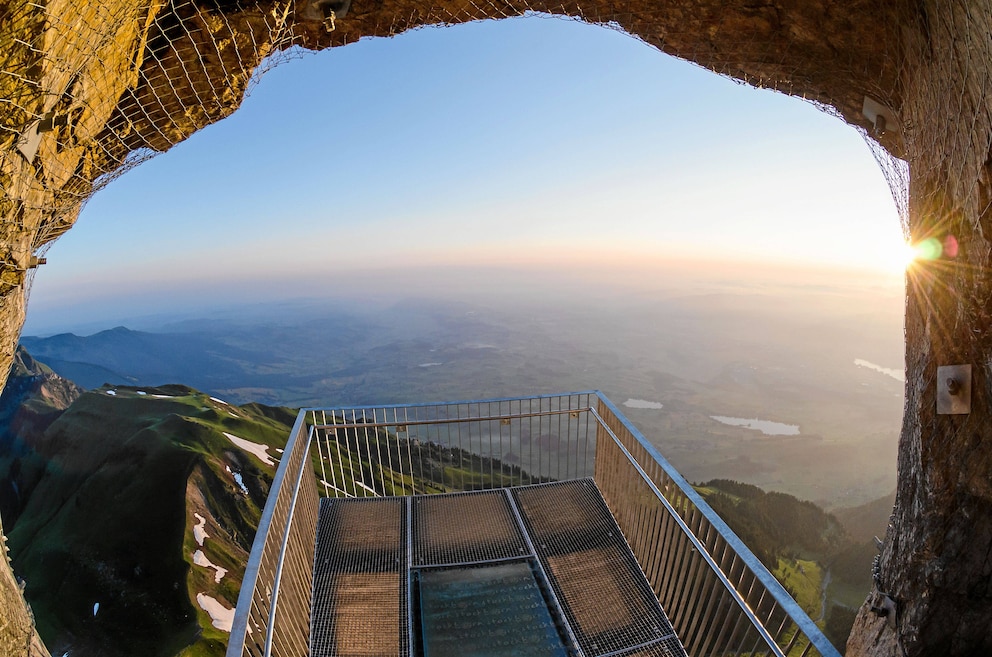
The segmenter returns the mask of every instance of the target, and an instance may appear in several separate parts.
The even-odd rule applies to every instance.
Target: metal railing
[[[293,428],[266,502],[243,579],[227,651],[227,656],[250,657],[284,657],[309,655],[310,605],[313,563],[319,496],[310,465],[312,427],[308,431],[302,411]]]
[[[239,599],[227,657],[307,656],[316,511],[320,495],[354,497],[419,494],[497,488],[592,475],[646,576],[691,656],[766,655],[780,657],[840,657],[821,631],[721,518],[606,397],[597,391],[535,397],[350,409],[306,409],[300,413],[265,507]]]

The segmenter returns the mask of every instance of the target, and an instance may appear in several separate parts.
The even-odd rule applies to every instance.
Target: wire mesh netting
[[[17,0],[6,5],[0,48],[0,173],[4,194],[4,216],[32,233],[31,248],[36,251],[69,229],[85,199],[117,176],[233,112],[263,72],[310,49],[341,45],[369,36],[392,36],[413,28],[524,16],[551,16],[589,22],[628,33],[661,50],[737,80],[803,97],[849,120],[861,116],[862,97],[892,110],[888,128],[862,120],[862,131],[871,142],[878,137],[889,150],[873,146],[904,218],[908,208],[906,167],[892,160],[889,152],[901,153],[901,140],[883,136],[905,128],[895,116],[902,103],[902,82],[912,50],[901,35],[935,27],[957,33],[961,25],[927,26],[914,8],[888,5],[864,11],[863,22],[851,21],[842,13],[799,7],[785,14],[770,8],[728,8],[703,3],[685,7],[641,0],[568,2],[468,0],[442,0],[425,4],[398,0],[365,5],[344,0],[320,0],[310,3],[221,0],[137,0],[110,3]],[[944,148],[974,149],[968,126],[959,127]],[[960,94],[945,94],[937,103],[950,115],[962,113]],[[974,79],[984,99],[988,70]],[[962,170],[961,182],[974,188],[976,176]],[[968,11],[959,20],[982,21],[980,12]],[[970,167],[971,159],[955,157],[954,161]],[[800,31],[810,31],[810,38],[795,38]]]

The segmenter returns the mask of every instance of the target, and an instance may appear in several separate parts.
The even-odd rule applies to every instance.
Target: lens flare
[[[935,237],[930,237],[916,244],[914,248],[917,253],[916,259],[930,261],[940,258],[943,254],[944,250],[942,242]]]

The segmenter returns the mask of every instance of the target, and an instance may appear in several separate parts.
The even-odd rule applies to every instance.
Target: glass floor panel
[[[422,657],[567,657],[567,652],[529,562],[518,561],[496,565],[442,569],[425,569],[414,572],[416,590],[418,594]]]

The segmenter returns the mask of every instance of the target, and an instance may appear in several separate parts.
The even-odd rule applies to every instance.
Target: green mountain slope
[[[767,492],[755,486],[727,480],[712,480],[696,487],[710,505],[768,568],[824,632],[838,650],[843,651],[854,620],[854,610],[870,589],[870,553],[867,564],[863,563],[865,537],[848,533],[838,519],[815,504],[778,492]]]
[[[221,654],[228,637],[205,610],[215,604],[229,610],[235,605],[245,562],[277,462],[266,462],[236,445],[225,433],[264,447],[277,460],[296,414],[292,411],[251,406],[237,408],[180,385],[157,388],[106,388],[84,394],[52,423],[33,447],[46,468],[9,536],[15,571],[28,582],[25,595],[34,607],[39,630],[54,654],[117,656],[143,655],[169,657],[187,649],[192,654]],[[199,524],[207,538],[193,529]]]

